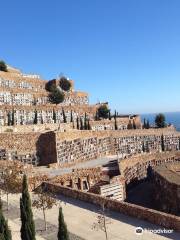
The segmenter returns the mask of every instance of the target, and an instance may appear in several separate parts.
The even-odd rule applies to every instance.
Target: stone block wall
[[[108,209],[133,217],[143,220],[145,220],[157,225],[164,227],[168,229],[180,230],[180,217],[179,217],[161,212],[155,210],[149,209],[136,205],[111,199],[105,198],[99,195],[98,195],[91,193],[84,192],[70,188],[58,185],[59,184],[54,184],[47,182],[42,183],[45,185],[47,190],[51,191],[54,193],[65,195],[65,196],[80,200],[100,206],[104,205],[106,209]]]
[[[127,185],[135,181],[137,181],[143,179],[147,177],[147,172],[148,166],[154,167],[160,165],[164,163],[175,163],[180,162],[180,153],[179,151],[177,152],[168,152],[160,153],[148,154],[133,156],[132,157],[121,160],[120,159],[119,166],[122,177],[123,175],[125,179],[125,181]]]
[[[180,176],[177,171],[172,170],[174,165],[170,164],[166,164],[154,168],[153,170],[152,179],[154,192],[153,194],[153,198],[157,209],[168,213],[175,214],[180,216]],[[176,168],[178,165],[178,171],[180,168],[180,162],[179,160],[179,164],[176,164]]]

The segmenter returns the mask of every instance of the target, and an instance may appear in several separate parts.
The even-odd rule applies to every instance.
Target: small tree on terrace
[[[160,112],[157,116],[156,114],[155,121],[156,127],[161,128],[167,127],[166,126],[166,124],[165,115],[161,113]]]
[[[64,93],[57,88],[52,88],[54,89],[50,92],[49,96],[49,100],[51,103],[58,104],[64,101]]]
[[[53,120],[55,124],[56,122],[56,112],[54,108],[53,110]]]
[[[12,239],[11,232],[8,227],[7,221],[5,220],[2,210],[2,203],[0,199],[0,240],[10,240]]]
[[[38,122],[38,115],[37,110],[35,110],[34,115],[34,119],[33,124],[37,124]]]
[[[8,70],[7,71],[7,66],[5,62],[1,60],[0,63],[0,71],[2,71],[7,72]]]
[[[62,207],[60,207],[59,210],[59,216],[58,221],[59,225],[58,230],[58,236],[57,234],[58,240],[69,240],[69,234],[67,228],[67,226],[64,220],[63,212],[62,211]]]
[[[72,124],[73,120],[73,114],[71,109],[71,116],[70,121]]]
[[[117,114],[115,110],[114,120],[115,122],[114,121],[115,126],[115,130],[118,130],[117,121]]]
[[[79,130],[80,129],[79,124],[79,120],[78,116],[76,120],[77,124],[77,129]]]
[[[82,118],[80,118],[80,130],[84,130],[84,127]]]
[[[63,119],[64,123],[67,123],[67,119],[63,108],[62,111]]]
[[[36,193],[37,197],[34,201],[33,200],[32,206],[38,209],[41,209],[43,211],[44,225],[44,229],[46,232],[47,228],[46,213],[47,210],[52,209],[53,206],[57,204],[57,201],[51,193],[47,193],[44,189],[43,191],[43,187],[39,187],[35,193]]]
[[[165,146],[164,139],[164,135],[162,133],[161,138],[161,150],[164,151],[165,151]]]
[[[99,230],[103,231],[105,235],[105,239],[108,240],[107,225],[111,223],[110,218],[108,218],[105,210],[105,204],[104,202],[100,205],[102,205],[102,209],[100,211],[99,215],[97,217],[97,221],[95,222],[94,223],[92,227],[92,229],[99,231],[97,230]]]
[[[59,83],[59,87],[60,85],[61,89],[65,91],[69,91],[71,87],[71,82],[69,80],[68,81],[66,77],[61,77]]]
[[[21,177],[22,167],[16,162],[14,162],[10,164],[9,163],[8,161],[7,163],[4,167],[3,165],[1,179],[0,183],[0,187],[6,195],[7,199],[7,212],[9,208],[9,194],[12,193],[19,193],[21,189]]]
[[[107,105],[105,104],[101,105],[98,109],[98,116],[101,118],[105,118],[106,120],[109,116],[109,110]]]

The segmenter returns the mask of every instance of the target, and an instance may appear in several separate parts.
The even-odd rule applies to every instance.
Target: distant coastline
[[[180,131],[180,112],[165,112],[167,113],[162,113],[164,114],[166,118],[166,122],[169,123],[173,124],[178,131]],[[143,123],[143,119],[145,118],[149,120],[151,125],[152,123],[153,125],[155,117],[157,113],[152,113],[148,114],[141,114],[141,119]]]

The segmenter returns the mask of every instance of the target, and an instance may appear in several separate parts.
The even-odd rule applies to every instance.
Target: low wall
[[[129,216],[148,221],[154,224],[159,225],[166,228],[180,231],[180,217],[179,217],[154,210],[145,208],[140,206],[128,203],[110,199],[102,197],[103,196],[97,195],[92,193],[84,192],[70,188],[61,186],[57,184],[53,184],[49,182],[43,182],[43,183],[46,187],[47,190],[57,194],[61,194],[65,196],[80,200],[94,204],[100,206],[104,203],[106,208]]]

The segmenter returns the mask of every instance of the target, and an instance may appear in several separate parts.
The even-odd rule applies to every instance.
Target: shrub
[[[61,92],[58,88],[54,88],[56,89],[53,89],[49,95],[49,99],[51,103],[58,104],[64,101],[64,95],[62,91]]]
[[[71,84],[69,80],[68,81],[66,77],[61,77],[60,79],[59,86],[60,86],[62,90],[67,91],[69,91],[71,87]]]
[[[156,115],[155,120],[156,127],[161,128],[167,127],[166,126],[166,122],[164,114],[160,113],[161,114]]]
[[[0,63],[0,71],[2,71],[7,72],[8,70],[7,71],[7,66],[5,62],[1,60]]]
[[[101,105],[98,109],[98,117],[101,118],[108,118],[109,116],[109,111],[110,111],[107,106],[108,105],[105,104]]]
[[[50,80],[46,83],[45,88],[46,90],[50,92],[54,90],[56,87],[56,79],[51,79],[53,80]]]

